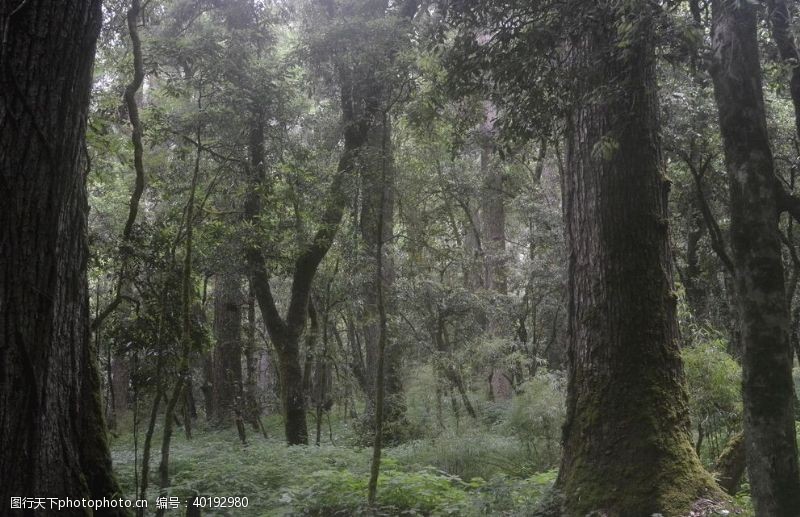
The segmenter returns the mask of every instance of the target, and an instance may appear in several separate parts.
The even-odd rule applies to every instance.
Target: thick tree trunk
[[[744,431],[749,477],[757,513],[760,517],[800,515],[800,477],[793,408],[792,354],[789,331],[789,319],[778,225],[779,211],[773,161],[766,124],[758,49],[756,8],[752,3],[715,0],[713,4],[713,76],[729,181],[731,216],[731,239],[739,317],[741,321],[744,413]]]
[[[86,161],[84,139],[95,44],[102,18],[99,0],[58,1],[32,0],[25,2],[8,1],[0,4],[0,25],[3,29],[0,57],[0,223],[0,437],[0,500],[7,515],[21,515],[23,511],[10,509],[11,496],[80,497],[112,497],[120,495],[111,471],[96,355],[89,341],[88,295],[86,269],[87,249]],[[72,510],[69,514],[84,515],[86,510]]]
[[[299,255],[295,261],[289,303],[285,318],[279,314],[271,289],[265,261],[259,249],[250,246],[245,252],[253,281],[252,286],[266,326],[275,349],[280,373],[281,393],[285,417],[284,421],[287,443],[291,445],[308,443],[305,400],[299,350],[299,344],[305,325],[312,282],[318,267],[331,245],[343,214],[345,199],[343,190],[345,177],[354,171],[357,153],[365,138],[365,126],[354,119],[353,101],[349,96],[349,90],[343,87],[342,100],[345,124],[344,150],[330,188],[330,196],[321,219],[319,228],[311,242]],[[256,188],[265,182],[263,139],[264,135],[263,125],[256,116],[251,125],[250,141],[252,186],[244,209],[249,220],[253,220],[261,212],[261,203]]]
[[[214,293],[214,329],[216,344],[213,354],[213,375],[212,387],[214,416],[212,420],[215,425],[227,427],[234,424],[234,415],[237,402],[242,393],[242,369],[241,365],[242,349],[242,310],[243,296],[238,275],[227,273],[218,276]]]
[[[305,393],[302,378],[302,370],[299,355],[299,346],[297,341],[275,342],[276,348],[280,347],[277,353],[281,393],[281,400],[284,412],[284,424],[286,440],[289,445],[308,444],[308,438]]]
[[[744,435],[740,432],[732,437],[717,460],[714,470],[716,471],[719,484],[722,489],[727,493],[731,495],[735,495],[738,489],[746,467],[746,456],[744,439]]]
[[[564,208],[569,259],[569,323],[567,416],[563,432],[563,456],[557,484],[563,495],[563,514],[576,517],[596,510],[608,516],[683,515],[699,497],[718,489],[702,467],[692,447],[689,434],[689,418],[678,342],[667,221],[668,180],[662,177],[653,48],[650,21],[654,15],[645,4],[628,4],[620,8],[598,3],[590,17],[579,13],[583,27],[571,41],[577,73],[582,74],[568,126]],[[637,20],[626,35],[624,51],[615,28],[622,18]]]
[[[276,352],[279,374],[286,441],[290,445],[308,444],[305,397],[303,392],[302,371],[299,354],[299,340],[304,327],[311,280],[316,269],[316,264],[312,272],[300,271],[297,267],[300,261],[296,262],[295,277],[301,276],[293,282],[291,308],[293,315],[291,329],[285,319],[280,316],[273,298],[265,261],[259,249],[251,245],[246,251],[247,260],[252,280],[251,286],[257,300],[264,321]],[[250,125],[250,173],[251,189],[245,204],[245,215],[248,220],[255,220],[261,211],[261,201],[257,189],[265,183],[264,127],[259,115],[254,113]],[[295,282],[299,290],[295,294]]]

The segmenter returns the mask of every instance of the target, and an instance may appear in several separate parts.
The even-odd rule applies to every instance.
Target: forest
[[[724,516],[800,517],[800,362],[800,2],[778,0],[0,0],[0,516],[406,516],[655,517]]]

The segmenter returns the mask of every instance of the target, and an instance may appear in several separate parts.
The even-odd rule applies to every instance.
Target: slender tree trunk
[[[131,126],[131,141],[133,148],[135,179],[128,206],[128,215],[123,230],[119,253],[120,264],[115,289],[114,297],[109,304],[92,320],[92,330],[97,331],[105,319],[113,313],[123,300],[127,298],[124,291],[130,280],[129,261],[132,254],[131,242],[133,238],[133,231],[146,182],[143,161],[144,149],[142,139],[143,130],[139,114],[139,107],[136,99],[145,78],[141,41],[138,30],[138,25],[141,14],[141,0],[131,0],[130,7],[126,14],[126,18],[131,44],[134,74],[124,92],[124,100]]]
[[[130,376],[130,368],[129,359],[126,353],[112,354],[111,363],[111,369],[113,389],[113,410],[115,417],[128,411],[128,407],[130,400],[129,394]]]
[[[309,325],[305,332],[305,358],[303,368],[303,388],[306,396],[310,401],[313,397],[313,387],[315,360],[319,351],[317,350],[319,337],[319,321],[313,298],[309,300],[308,309]]]
[[[757,18],[755,5],[727,0],[714,0],[712,36],[713,63],[712,70],[729,181],[731,216],[731,243],[743,347],[744,431],[749,478],[758,516],[787,516],[800,514],[800,477],[793,408],[792,354],[789,331],[789,319],[778,225],[779,211],[773,161],[766,124],[757,38]]]
[[[366,274],[362,295],[363,318],[362,322],[368,387],[365,418],[373,422],[376,395],[377,361],[380,336],[379,319],[376,253],[379,241],[387,242],[391,239],[394,231],[395,170],[391,140],[391,120],[389,115],[377,112],[379,106],[375,105],[369,118],[373,121],[363,161],[367,163],[361,168],[362,202],[360,218],[360,228],[365,258],[364,270]],[[401,350],[395,346],[389,346],[385,354],[384,387],[384,419],[392,424],[383,427],[387,431],[395,430],[404,419],[405,407],[400,370]],[[384,299],[388,299],[394,280],[393,262],[389,256],[383,258],[383,288]],[[398,439],[390,434],[383,438],[389,441]]]
[[[158,416],[158,412],[163,395],[163,391],[160,386],[152,402],[151,410],[143,446],[142,464],[141,471],[141,481],[139,495],[139,499],[146,499],[149,482],[150,460],[152,445],[152,439],[155,430],[155,426]],[[144,508],[137,510],[137,514],[141,517],[144,515]]]
[[[199,123],[196,130],[196,149],[193,172],[189,192],[189,198],[187,202],[185,219],[186,229],[181,289],[181,312],[182,316],[181,339],[181,348],[178,367],[178,377],[175,381],[172,392],[167,402],[164,421],[159,469],[159,488],[163,494],[170,485],[169,472],[169,465],[170,447],[177,404],[181,399],[188,381],[190,373],[190,367],[189,363],[192,344],[192,326],[191,321],[193,285],[192,280],[193,240],[195,200],[200,171],[202,147],[201,137],[202,131]],[[202,87],[198,87],[197,106],[198,112],[202,111]],[[161,517],[166,509],[157,510],[157,515]]]
[[[480,219],[481,241],[483,245],[483,288],[501,295],[507,295],[506,239],[505,230],[506,225],[504,173],[495,158],[494,129],[495,108],[490,102],[484,102],[484,121],[482,125],[480,139],[480,166],[483,185],[480,202]],[[489,391],[493,399],[508,400],[512,394],[512,386],[508,379],[508,373],[503,367],[492,367],[489,377]],[[500,337],[506,331],[493,321],[487,321],[487,329],[491,337]],[[468,412],[473,413],[469,406]]]
[[[381,168],[382,172],[380,182],[383,187],[376,207],[378,214],[376,229],[375,264],[376,262],[375,283],[377,292],[378,330],[377,367],[375,377],[375,404],[373,452],[368,485],[368,504],[371,508],[375,505],[382,450],[385,401],[385,384],[386,377],[385,366],[387,338],[387,317],[385,299],[385,285],[387,278],[384,269],[384,248],[385,242],[384,227],[388,197],[386,192],[387,170],[387,164],[383,163]],[[387,131],[387,117],[384,113],[384,131]],[[386,160],[386,140],[384,146],[383,160]],[[384,132],[384,138],[389,137]]]
[[[244,355],[245,353],[246,377],[244,391],[245,420],[249,422],[255,431],[262,429],[260,417],[261,415],[261,409],[258,399],[258,386],[257,382],[258,368],[258,362],[256,340],[255,301],[255,297],[249,279],[248,282],[247,309],[247,328]]]
[[[292,284],[286,316],[282,317],[278,311],[269,282],[270,278],[263,255],[257,247],[249,245],[246,255],[253,281],[253,288],[262,316],[275,349],[280,374],[281,394],[285,416],[284,422],[287,442],[291,445],[307,444],[308,438],[305,401],[299,343],[305,326],[312,283],[318,267],[332,244],[342,218],[346,201],[344,186],[345,179],[356,170],[357,157],[366,139],[367,124],[360,112],[362,99],[353,97],[352,78],[342,71],[341,102],[344,127],[344,148],[329,191],[329,197],[323,211],[317,232],[296,258],[292,275]],[[247,220],[254,221],[261,211],[261,201],[257,188],[266,184],[263,121],[258,113],[254,113],[250,128],[250,157],[251,187],[245,206]]]
[[[214,404],[214,365],[213,350],[208,350],[203,355],[203,383],[200,388],[203,398],[203,402],[206,415],[206,419],[209,423],[213,422],[215,413]]]
[[[575,71],[581,75],[567,127],[567,168],[564,179],[564,211],[568,249],[569,323],[567,416],[563,431],[563,454],[557,485],[563,495],[563,512],[570,517],[597,511],[609,516],[684,515],[699,497],[720,494],[711,477],[703,469],[690,442],[688,409],[678,342],[667,221],[668,182],[662,175],[651,19],[656,15],[646,3],[599,4],[592,7],[592,16],[576,12],[582,27],[571,40]],[[624,51],[615,28],[621,20],[636,20],[626,33]]]
[[[0,500],[7,515],[22,515],[23,511],[10,509],[10,497],[23,495],[80,498],[120,497],[113,475],[107,443],[96,351],[90,341],[86,267],[88,258],[85,132],[94,52],[102,18],[100,2],[91,0],[60,1],[30,0],[26,2],[8,1],[0,4],[0,149],[0,282]],[[125,511],[109,511],[110,515],[125,515]],[[73,510],[67,514],[84,515],[84,511]]]

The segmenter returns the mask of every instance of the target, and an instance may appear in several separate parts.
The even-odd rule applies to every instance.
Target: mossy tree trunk
[[[53,1],[31,0],[27,2],[12,1],[0,3],[0,25],[3,36],[0,48],[0,211],[0,364],[0,499],[5,515],[20,515],[26,511],[10,509],[11,496],[78,498],[120,497],[112,472],[104,421],[96,354],[90,341],[87,271],[88,255],[85,132],[95,46],[102,19],[100,0]],[[74,509],[65,514],[84,515],[88,510]],[[108,515],[126,515],[126,511],[108,511]]]
[[[713,77],[729,182],[731,221],[731,245],[739,315],[741,320],[745,446],[750,483],[757,514],[763,517],[800,515],[800,476],[793,410],[792,351],[790,342],[788,304],[786,297],[779,228],[780,190],[776,188],[775,172],[766,123],[758,47],[756,6],[747,2],[714,0],[712,22]]]
[[[662,175],[652,35],[654,13],[648,5],[624,3],[622,8],[602,3],[578,15],[582,26],[571,41],[575,70],[580,76],[567,126],[567,168],[564,180],[564,211],[569,258],[569,320],[567,416],[563,432],[563,456],[556,487],[561,490],[564,516],[581,516],[596,510],[608,516],[683,515],[700,496],[719,491],[701,465],[690,443],[689,420],[678,341],[667,220],[668,181]],[[617,30],[625,20],[633,20],[624,35]]]
[[[735,495],[738,489],[746,467],[746,456],[743,433],[739,432],[731,438],[723,451],[718,458],[714,469],[720,486],[725,492],[731,495]]]

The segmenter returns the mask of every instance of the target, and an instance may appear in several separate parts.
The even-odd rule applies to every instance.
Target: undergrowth
[[[347,430],[343,423],[336,423],[335,436],[341,443],[290,447],[285,446],[276,425],[270,439],[251,434],[246,445],[239,443],[235,431],[196,429],[191,442],[177,431],[172,441],[170,473],[172,485],[167,495],[185,499],[194,495],[248,498],[248,509],[204,511],[203,515],[289,516],[294,515],[337,516],[361,515],[365,511],[370,449],[346,444]],[[521,450],[521,444],[513,437],[494,436],[490,431],[471,429],[460,435],[448,434],[427,443],[421,441],[386,449],[379,481],[376,515],[529,515],[542,495],[555,479],[555,470],[529,475],[527,466],[513,457]],[[132,434],[123,434],[113,439],[112,450],[115,470],[125,493],[131,497],[135,490],[133,440]],[[152,509],[158,496],[157,481],[158,448],[160,433],[155,434],[148,500]],[[271,431],[275,422],[268,422]]]

